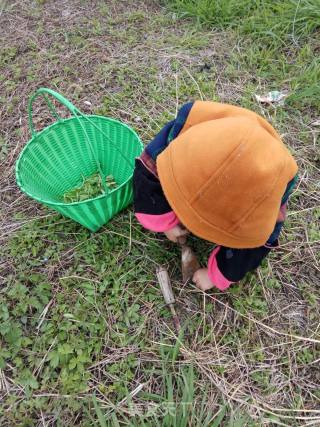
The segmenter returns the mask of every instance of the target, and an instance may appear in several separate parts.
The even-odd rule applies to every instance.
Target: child
[[[192,279],[200,289],[205,290],[215,287],[221,290],[227,289],[232,283],[240,281],[246,273],[257,268],[273,247],[278,247],[278,237],[285,218],[287,201],[297,179],[297,164],[272,126],[264,119],[255,113],[243,108],[230,105],[206,101],[197,101],[183,105],[175,119],[166,125],[145,149],[141,156],[137,159],[134,174],[134,201],[136,217],[145,228],[155,232],[162,232],[172,241],[176,242],[190,232],[197,236],[217,245],[211,254],[207,268],[198,269]]]

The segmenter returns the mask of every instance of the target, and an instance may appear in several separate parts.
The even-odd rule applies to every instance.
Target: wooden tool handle
[[[163,295],[165,300],[166,304],[173,304],[175,303],[175,299],[173,293],[169,276],[167,270],[163,267],[158,267],[156,272],[158,281]]]

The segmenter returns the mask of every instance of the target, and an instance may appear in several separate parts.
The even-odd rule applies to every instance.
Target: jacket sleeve
[[[179,223],[179,220],[169,205],[165,197],[159,180],[155,173],[148,169],[141,159],[136,159],[135,169],[133,177],[134,204],[135,214],[138,221],[146,228],[155,232],[164,232],[169,230]]]
[[[231,284],[242,280],[247,273],[257,268],[272,249],[278,247],[278,239],[286,217],[287,202],[292,191],[297,181],[297,175],[288,184],[284,195],[282,199],[277,221],[273,231],[265,245],[257,248],[249,249],[234,249],[221,246],[216,247],[213,252],[212,252],[208,262],[208,275],[211,281],[218,289],[223,290],[227,289]]]
[[[268,254],[272,247],[270,246],[262,246],[258,248],[248,249],[234,249],[221,246],[217,246],[212,253],[208,262],[208,275],[214,286],[221,290],[227,289],[231,284],[242,280],[247,273],[257,268]]]
[[[179,220],[169,205],[162,190],[158,177],[156,163],[157,156],[164,150],[173,139],[177,137],[184,125],[185,121],[189,114],[193,106],[193,102],[189,102],[181,107],[176,118],[165,125],[147,146],[142,154],[136,161],[133,179],[134,201],[134,206],[136,217],[143,226],[151,231],[164,232],[169,230],[179,223]]]

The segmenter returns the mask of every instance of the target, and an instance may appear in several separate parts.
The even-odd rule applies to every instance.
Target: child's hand
[[[201,268],[196,271],[193,276],[193,281],[199,289],[203,290],[204,291],[210,289],[214,287],[214,285],[209,278],[208,273],[208,269],[206,268]]]
[[[189,231],[181,226],[182,225],[176,225],[176,226],[169,230],[165,232],[164,233],[169,240],[175,242],[175,244],[178,240],[179,238],[179,243],[183,244],[186,240],[186,235],[189,234]]]

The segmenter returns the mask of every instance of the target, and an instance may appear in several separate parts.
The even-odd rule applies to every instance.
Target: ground
[[[243,32],[231,25],[232,19],[216,23],[186,7],[188,0],[166,2],[134,1],[5,1],[0,8],[1,33],[0,38],[0,155],[1,171],[0,348],[1,422],[3,426],[247,426],[320,426],[320,405],[319,262],[320,236],[318,106],[317,92],[320,73],[317,25],[311,28],[312,18],[302,29],[299,5],[295,5],[287,27],[281,24],[281,37],[288,37],[286,46],[270,45],[276,26],[253,39],[254,32],[248,23]],[[216,291],[201,293],[193,285],[181,286],[179,249],[159,236],[144,232],[136,221],[130,207],[95,234],[24,196],[15,185],[14,168],[16,159],[30,137],[27,118],[28,97],[40,86],[50,87],[63,94],[85,113],[96,113],[119,119],[133,127],[146,144],[166,121],[174,117],[179,105],[192,99],[213,99],[249,107],[261,114],[279,130],[299,164],[299,183],[291,199],[289,215],[280,245],[258,271],[223,293]],[[185,331],[177,337],[155,279],[155,269],[160,263],[168,267],[177,299],[177,310]],[[257,103],[253,94],[263,94],[274,89],[291,93],[284,105],[273,107]],[[44,105],[38,102],[34,110],[34,123],[39,130],[51,120]],[[194,238],[190,241],[204,263],[211,246]],[[318,1],[310,0],[303,8]]]

